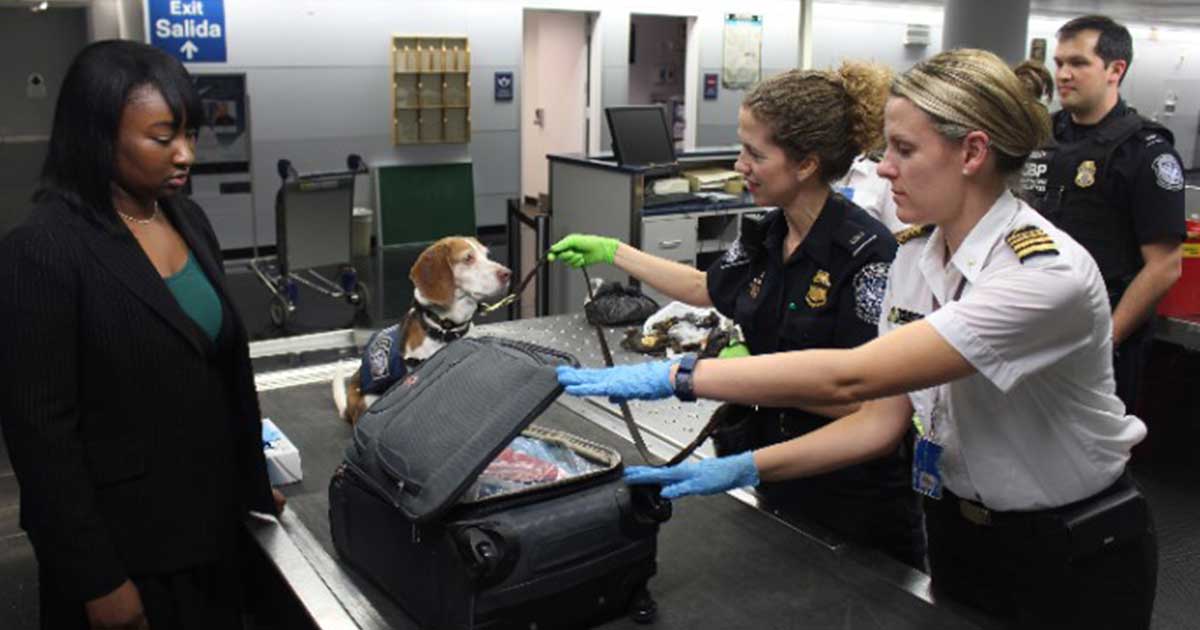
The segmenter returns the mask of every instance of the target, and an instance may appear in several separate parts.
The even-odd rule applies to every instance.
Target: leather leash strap
[[[634,420],[627,402],[621,401],[619,405],[622,417],[641,457],[649,466],[671,466],[680,463],[690,456],[711,434],[716,428],[719,422],[715,414],[687,446],[665,463],[659,464],[660,459],[653,455],[646,445],[639,428]],[[527,273],[515,291],[499,301],[480,310],[485,314],[507,305],[519,302],[527,286],[549,261],[543,256],[534,268]],[[596,332],[607,368],[615,365],[602,325],[592,324]],[[581,268],[590,300],[595,297],[586,268]]]
[[[715,413],[691,442],[669,460],[661,464],[655,462],[662,461],[652,454],[646,445],[639,428],[632,416],[631,411],[626,401],[619,401],[619,405],[622,417],[627,427],[637,449],[644,461],[651,466],[671,466],[681,463],[691,455],[711,434],[716,428],[719,422]],[[591,324],[596,332],[605,362],[607,367],[613,367],[614,363],[611,351],[605,336],[603,325]],[[595,299],[589,275],[584,267],[582,269],[588,291],[589,299]]]

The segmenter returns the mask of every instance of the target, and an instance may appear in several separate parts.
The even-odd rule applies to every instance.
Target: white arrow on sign
[[[188,40],[181,46],[180,51],[186,55],[188,60],[192,59],[194,55],[200,49],[190,40]]]

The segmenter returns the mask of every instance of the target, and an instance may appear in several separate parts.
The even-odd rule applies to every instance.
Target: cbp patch
[[[1184,178],[1181,166],[1179,162],[1173,154],[1165,153],[1158,156],[1152,163],[1152,169],[1155,173],[1157,184],[1165,190],[1172,191],[1179,191],[1183,189],[1184,183]]]
[[[742,244],[740,239],[735,241],[722,257],[720,263],[720,269],[726,269],[743,265],[749,263],[749,257],[745,249]]]
[[[855,294],[855,313],[863,321],[869,324],[877,325],[880,318],[883,299],[886,291],[890,263],[878,262],[864,265],[855,276],[853,283]]]

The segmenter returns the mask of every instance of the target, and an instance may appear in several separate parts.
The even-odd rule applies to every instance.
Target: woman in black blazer
[[[261,424],[244,328],[226,293],[219,244],[202,210],[180,194],[194,156],[194,129],[204,122],[201,104],[183,65],[155,48],[128,41],[105,41],[88,46],[76,57],[63,82],[35,211],[0,243],[0,368],[10,381],[0,394],[0,422],[21,490],[21,520],[39,560],[42,628],[228,628],[242,625],[234,554],[237,528],[248,511],[278,512],[283,499],[269,487],[261,443]]]

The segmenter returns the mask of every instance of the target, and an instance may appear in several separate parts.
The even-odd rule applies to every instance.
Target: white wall
[[[291,159],[299,171],[338,168],[352,151],[375,163],[434,163],[469,159],[473,162],[477,222],[481,225],[503,224],[506,199],[520,194],[520,112],[522,24],[523,9],[560,9],[598,12],[598,33],[592,44],[602,69],[592,93],[599,89],[599,107],[593,107],[593,141],[608,147],[608,130],[599,127],[603,106],[626,104],[628,81],[628,26],[631,12],[645,12],[646,4],[629,0],[554,0],[515,2],[493,0],[258,0],[225,2],[228,64],[189,64],[193,72],[244,72],[247,76],[253,135],[253,178],[261,242],[273,242],[273,199],[278,183],[274,164],[281,156]],[[472,53],[472,136],[470,145],[392,146],[390,134],[390,37],[397,33],[467,35]],[[764,15],[763,66],[767,77],[797,64],[799,3],[795,0],[749,0],[734,7],[737,11]],[[725,7],[700,0],[663,0],[652,7],[655,14],[697,17],[693,33],[700,37],[700,72],[719,72]],[[736,110],[742,93],[723,90],[719,101],[702,101],[698,107],[698,146],[735,142]],[[492,99],[493,72],[512,71],[517,82],[514,101],[498,103]]]
[[[1200,28],[1166,28],[1148,24],[1126,23],[1133,38],[1133,61],[1121,88],[1122,97],[1142,114],[1161,123],[1174,133],[1176,147],[1186,168],[1195,168],[1198,125],[1200,121]],[[1052,59],[1056,31],[1068,18],[1053,16],[1034,16],[1030,22],[1029,38],[1041,37],[1047,40],[1047,68],[1053,73],[1055,68]],[[1164,103],[1171,92],[1178,96],[1174,114],[1165,111]]]
[[[844,0],[814,2],[813,67],[820,68],[835,66],[846,58],[878,61],[899,72],[942,50],[942,9],[937,6]],[[1121,92],[1125,99],[1143,114],[1156,119],[1175,132],[1176,145],[1187,168],[1195,167],[1197,128],[1200,117],[1200,29],[1156,26],[1149,24],[1127,23],[1134,40],[1134,60]],[[1048,57],[1052,56],[1056,30],[1072,16],[1033,15],[1030,19],[1027,39],[1044,38],[1048,41]],[[909,23],[923,23],[931,26],[931,43],[925,47],[903,46],[904,26]],[[1164,112],[1163,103],[1169,91],[1178,94],[1176,113],[1170,116]],[[1053,73],[1053,62],[1048,59],[1047,66]]]

